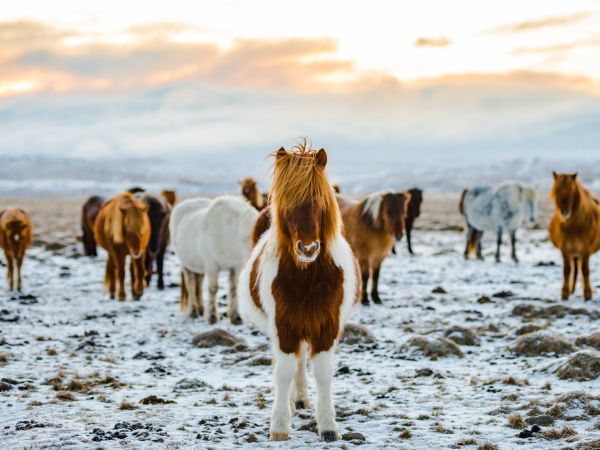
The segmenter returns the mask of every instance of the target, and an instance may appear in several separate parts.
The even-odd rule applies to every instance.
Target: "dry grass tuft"
[[[453,447],[457,448],[458,447],[470,446],[477,445],[478,443],[477,439],[471,438],[464,438],[459,440],[455,443]]]
[[[527,424],[521,414],[514,414],[510,416],[509,416],[507,421],[507,425],[512,428],[517,429],[521,429],[526,428]]]
[[[70,392],[66,391],[60,391],[55,395],[56,400],[63,401],[73,401],[75,400],[75,396]]]
[[[557,403],[553,405],[548,409],[547,414],[553,417],[558,418],[564,417],[564,407]]]
[[[498,445],[495,444],[490,442],[486,442],[476,448],[478,449],[476,450],[499,450],[499,449]]]
[[[553,428],[548,430],[543,433],[543,436],[547,439],[555,440],[562,439],[576,435],[577,433],[572,427],[567,426],[560,429]]]
[[[138,406],[132,403],[123,401],[119,406],[119,410],[133,410],[138,409]]]
[[[410,439],[412,436],[412,432],[407,428],[402,428],[400,432],[400,438],[405,439]]]
[[[446,428],[438,422],[436,422],[433,427],[433,431],[444,434],[455,434],[453,433],[455,432],[448,428]]]

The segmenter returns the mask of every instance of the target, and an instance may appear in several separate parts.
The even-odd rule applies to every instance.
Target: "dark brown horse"
[[[163,273],[164,263],[164,258],[169,239],[168,230],[169,215],[171,208],[165,199],[149,194],[145,194],[142,198],[148,209],[147,209],[151,230],[149,242],[146,251],[146,256],[145,260],[146,268],[146,283],[149,287],[153,273],[157,273],[158,277],[158,281],[157,285],[158,289],[164,289],[164,277]]]
[[[346,236],[360,265],[362,280],[362,303],[367,306],[369,302],[367,288],[369,278],[372,278],[371,295],[373,302],[380,304],[381,300],[378,293],[378,282],[381,264],[390,253],[396,240],[400,240],[403,233],[407,205],[410,199],[410,194],[399,192],[382,192],[369,195],[360,202],[341,196],[337,196],[338,202],[342,216]]]
[[[97,245],[94,236],[94,223],[101,207],[105,200],[103,197],[97,196],[93,196],[88,198],[82,207],[81,212],[81,218],[82,240],[85,256],[97,256]]]
[[[408,251],[412,256],[414,253],[412,247],[411,235],[415,220],[420,216],[421,211],[421,207],[423,200],[423,193],[421,189],[413,188],[408,191],[410,195],[410,201],[408,202],[407,213],[405,221],[405,225],[407,242]]]

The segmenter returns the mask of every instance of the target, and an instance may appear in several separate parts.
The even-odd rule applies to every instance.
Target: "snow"
[[[283,448],[355,448],[357,441],[320,442],[315,432],[299,429],[313,420],[313,411],[299,411],[292,421],[290,440],[282,444],[267,441],[272,392],[271,366],[259,364],[270,357],[267,338],[247,326],[233,326],[223,317],[217,325],[245,341],[248,348],[237,351],[222,346],[204,349],[192,347],[192,336],[214,328],[201,319],[190,319],[178,310],[178,265],[171,252],[166,259],[166,291],[150,287],[139,302],[109,300],[102,286],[105,253],[94,259],[81,257],[72,241],[66,247],[52,250],[40,243],[30,249],[24,268],[25,296],[11,294],[0,284],[0,354],[8,357],[5,364],[0,363],[0,377],[19,382],[0,394],[0,448]],[[561,263],[559,253],[547,242],[545,230],[523,230],[520,234],[520,264],[511,263],[505,247],[502,263],[494,264],[492,236],[485,241],[486,262],[463,260],[463,234],[444,230],[442,214],[437,225],[419,219],[424,226],[414,232],[415,257],[408,256],[403,241],[385,263],[379,288],[384,305],[357,308],[350,321],[366,326],[377,338],[376,344],[338,345],[337,370],[333,385],[340,433],[357,432],[365,436],[362,449],[397,448],[456,448],[459,440],[472,437],[480,444],[490,441],[501,448],[556,449],[569,445],[569,438],[550,441],[539,436],[525,440],[515,437],[519,431],[506,426],[508,416],[517,412],[525,417],[531,404],[537,402],[543,414],[561,394],[579,391],[598,395],[599,380],[584,382],[562,380],[545,369],[559,359],[551,355],[526,358],[513,356],[506,347],[517,337],[514,331],[528,321],[510,313],[517,304],[544,306],[560,304]],[[460,346],[465,355],[434,360],[412,355],[410,359],[398,350],[405,341],[416,335],[443,336],[443,330],[453,325],[475,328],[481,346]],[[585,314],[533,320],[571,340],[598,330],[598,322]],[[565,412],[577,420],[557,420],[554,427],[572,426],[577,432],[574,445],[600,438],[599,417],[593,417],[575,402]],[[75,378],[101,380],[111,375],[123,386],[96,383],[88,393],[72,392],[75,401],[56,400],[57,391],[44,382],[60,372],[64,372],[63,387]],[[600,314],[600,300],[584,303],[580,291],[567,304]],[[175,403],[142,406],[139,401],[152,394]],[[219,290],[220,312],[225,313],[226,274],[222,275]],[[592,257],[592,278],[599,290],[600,257]],[[120,430],[122,439],[92,440]],[[119,410],[122,401],[137,405],[137,410]],[[501,381],[511,376],[529,383],[506,384]],[[416,376],[417,369],[431,369],[434,376]],[[493,297],[499,291],[512,291],[510,298]],[[404,427],[413,434],[408,440],[399,437]],[[33,421],[42,427],[27,428],[23,421]],[[489,296],[491,303],[477,303],[480,296]],[[311,401],[315,399],[314,383],[310,382]],[[431,293],[439,285],[447,294]]]

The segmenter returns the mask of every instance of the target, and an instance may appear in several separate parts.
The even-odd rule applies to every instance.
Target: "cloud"
[[[590,12],[575,13],[577,14],[551,17],[540,19],[514,23],[502,26],[491,31],[495,33],[516,33],[532,31],[545,28],[552,27],[568,26],[582,21],[591,16]]]
[[[451,43],[451,41],[444,37],[434,38],[420,37],[415,42],[415,47],[433,47],[440,48],[449,46]]]
[[[570,51],[581,47],[600,46],[600,39],[590,39],[586,40],[582,40],[566,43],[561,43],[548,46],[536,47],[520,47],[514,50],[513,54],[517,55],[528,54],[535,54],[558,53],[562,53]]]
[[[130,28],[127,33],[131,38],[119,43],[103,41],[99,38],[57,29],[33,22],[0,23],[0,59],[3,63],[3,70],[0,74],[0,93],[3,86],[34,86],[36,90],[68,90],[67,79],[74,90],[89,89],[116,90],[160,84],[184,80],[210,83],[217,86],[253,89],[273,89],[315,91],[325,86],[330,78],[342,73],[350,77],[354,70],[353,62],[336,58],[337,45],[335,41],[323,38],[257,39],[239,39],[232,42],[230,47],[222,48],[212,42],[184,42],[171,39],[175,34],[188,29],[189,25],[173,22],[142,24]],[[57,88],[56,79],[60,79],[60,89]],[[70,43],[65,41],[66,37],[73,38]]]

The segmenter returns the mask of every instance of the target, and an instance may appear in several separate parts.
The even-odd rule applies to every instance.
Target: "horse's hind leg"
[[[197,312],[198,316],[204,316],[203,292],[203,288],[204,274],[193,274],[195,278],[195,290],[194,295],[195,303],[194,307]]]
[[[217,309],[217,302],[218,280],[218,270],[212,269],[207,272],[208,281],[209,285],[209,296],[207,304],[205,308],[207,319],[209,324],[213,324],[217,322],[218,318]]]
[[[466,243],[464,253],[464,259],[468,259],[470,254],[471,244],[473,238],[474,228],[467,224]]]
[[[589,255],[585,254],[587,255],[582,255],[581,259],[582,269],[583,287],[584,299],[587,301],[592,299],[592,291],[590,279],[589,259]]]
[[[496,262],[500,262],[500,255],[502,243],[502,237],[503,231],[501,227],[498,227],[497,232],[497,247],[495,255],[495,258]]]
[[[106,263],[104,284],[109,293],[110,298],[114,300],[115,296],[116,287],[115,272],[116,270],[114,260],[114,256],[109,251],[108,257]]]
[[[164,288],[164,273],[163,275],[164,267],[164,259],[166,248],[159,250],[156,257],[156,261],[158,281],[157,286],[159,290],[163,290]]]
[[[186,268],[182,267],[181,272],[181,293],[180,306],[182,311],[186,311],[188,308],[188,304],[189,302],[190,312],[189,310],[190,317],[194,318],[198,317],[199,313],[196,309],[196,299],[195,295],[196,291],[196,278],[195,274]]]
[[[318,353],[312,359],[312,365],[317,387],[317,400],[316,415],[318,430],[322,439],[329,442],[337,439],[339,434],[337,425],[335,419],[335,410],[333,405],[331,387],[333,375],[333,347],[330,350]]]
[[[237,269],[231,268],[229,272],[229,287],[228,310],[228,316],[232,324],[236,324],[237,325],[242,323],[241,318],[238,311],[237,296],[237,285],[239,277],[239,273]]]
[[[561,292],[561,296],[562,300],[567,300],[569,297],[571,292],[570,279],[573,259],[570,255],[563,251],[563,283]]]
[[[362,305],[369,306],[369,301],[367,287],[368,289],[369,271],[369,265],[365,262],[360,263],[361,272],[362,286],[363,284],[362,293]]]
[[[21,269],[24,257],[24,248],[23,250],[18,256],[16,260],[16,277],[17,291],[21,292],[22,288],[22,282]]]
[[[519,260],[516,253],[516,230],[512,230],[510,233],[511,245],[511,256],[514,262],[518,264]]]
[[[296,359],[297,364],[295,377],[294,380],[293,401],[296,409],[307,409],[310,407],[307,383],[307,377],[306,373],[307,367],[307,348],[305,344],[303,344],[300,349],[300,353]]]
[[[126,300],[125,283],[126,258],[125,253],[117,252],[115,256],[115,261],[116,271],[118,278],[118,293],[117,297],[120,302]]]
[[[475,230],[475,241],[476,255],[477,259],[481,260],[485,260],[482,254],[482,243],[483,231]]]
[[[412,223],[408,222],[407,221],[406,228],[406,234],[407,246],[409,253],[409,254],[414,255],[414,253],[412,247],[411,235],[412,229]]]
[[[12,256],[6,251],[5,250],[5,255],[7,270],[7,283],[11,292],[14,288],[14,264]]]

